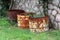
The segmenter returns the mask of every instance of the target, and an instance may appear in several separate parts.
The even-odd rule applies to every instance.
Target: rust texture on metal
[[[29,21],[29,27],[31,31],[35,32],[38,31],[36,32],[40,31],[39,32],[47,31],[48,30],[48,26],[49,22],[48,21],[48,17],[44,17],[40,18],[30,18]]]
[[[29,16],[23,15],[19,15],[18,13],[17,17],[18,21],[17,19],[18,23],[18,27],[21,28],[28,28],[29,26]]]
[[[8,18],[8,20],[12,21],[10,20],[16,20],[17,22],[17,14],[23,13],[25,11],[21,10],[8,10],[7,14]]]

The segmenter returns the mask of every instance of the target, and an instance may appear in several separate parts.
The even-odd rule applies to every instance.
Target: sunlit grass
[[[60,31],[58,30],[52,30],[47,32],[39,33],[34,33],[29,31],[29,29],[23,29],[25,30],[21,29],[20,30],[17,26],[13,26],[5,19],[7,18],[0,18],[0,40],[60,40]],[[3,19],[3,20],[2,21],[2,19]]]

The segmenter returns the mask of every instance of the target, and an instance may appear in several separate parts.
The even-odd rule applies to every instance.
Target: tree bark
[[[44,11],[43,5],[43,1],[39,0],[41,1],[37,0],[12,0],[14,1],[11,0],[11,4],[9,9],[15,10],[13,9],[18,10],[23,10],[27,12],[31,12],[36,13],[35,15],[36,19],[38,17],[44,17],[45,16],[43,11]]]
[[[48,2],[48,14],[52,24],[55,29],[59,29],[60,31],[60,5],[59,7],[60,3],[60,0],[48,0],[49,4]]]

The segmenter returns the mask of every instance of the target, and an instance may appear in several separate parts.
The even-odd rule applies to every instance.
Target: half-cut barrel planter
[[[18,27],[24,29],[29,27],[29,16],[21,15],[18,14],[17,17],[18,21],[17,19],[18,23]]]
[[[30,31],[35,32],[41,32],[48,31],[49,27],[49,22],[48,17],[43,17],[41,18],[30,18],[29,23],[29,27]]]

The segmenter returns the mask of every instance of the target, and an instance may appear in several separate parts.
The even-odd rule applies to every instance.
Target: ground
[[[7,20],[7,18],[0,18],[0,40],[60,40],[60,31],[58,30],[51,30],[46,32],[40,33],[34,33],[29,31],[29,29],[25,29],[23,30],[19,28],[15,25],[11,25]]]

